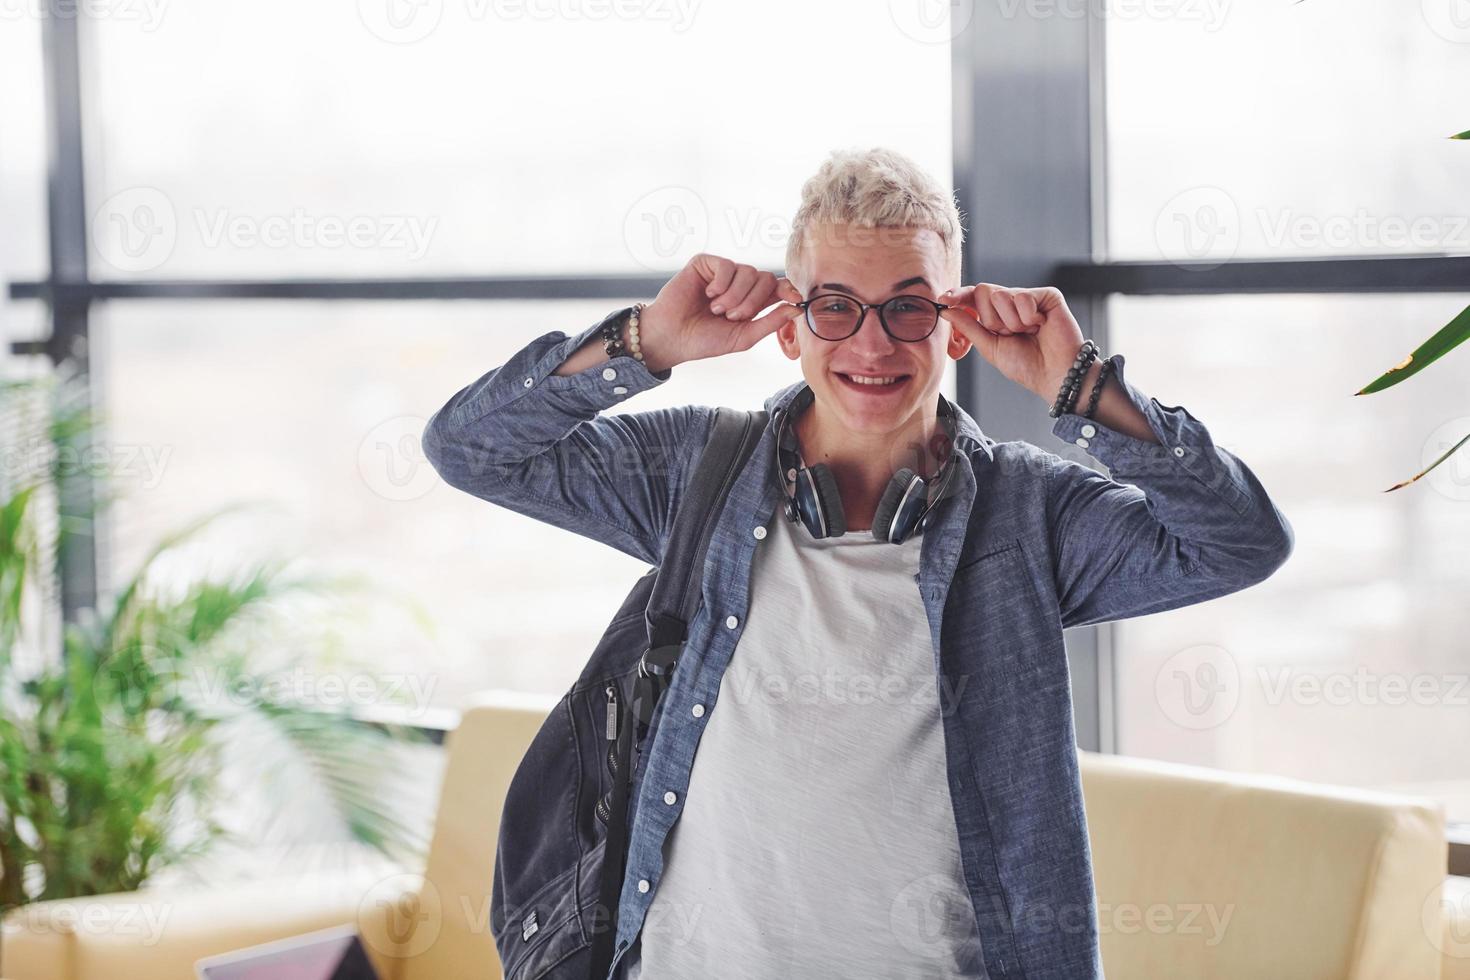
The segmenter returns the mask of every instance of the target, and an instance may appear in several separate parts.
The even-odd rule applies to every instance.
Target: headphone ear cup
[[[881,498],[874,515],[872,532],[875,539],[886,542],[893,540],[890,536],[893,521],[910,488],[915,476],[911,468],[902,468],[893,475]]]
[[[834,476],[825,464],[819,463],[803,471],[810,480],[813,491],[813,504],[818,510],[807,523],[814,537],[824,537],[839,536],[846,533],[846,524],[840,496]],[[825,534],[821,532],[825,524]]]

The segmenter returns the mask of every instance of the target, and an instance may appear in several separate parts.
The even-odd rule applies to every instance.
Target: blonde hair
[[[946,254],[946,273],[952,281],[943,285],[959,285],[964,232],[957,200],[937,181],[905,155],[881,146],[863,150],[836,150],[804,184],[788,242],[785,261],[788,276],[794,273],[816,225],[845,225],[861,229],[874,229],[880,237],[883,229],[928,229],[941,236]]]

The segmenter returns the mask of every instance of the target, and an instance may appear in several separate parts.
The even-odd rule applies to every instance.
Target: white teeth
[[[880,385],[884,385],[892,383],[898,380],[898,376],[891,376],[879,378],[871,378],[843,375],[850,380],[859,384]]]

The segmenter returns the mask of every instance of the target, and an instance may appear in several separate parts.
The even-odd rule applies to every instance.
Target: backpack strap
[[[590,980],[605,980],[611,967],[618,919],[617,909],[626,865],[628,796],[631,790],[633,748],[639,749],[660,698],[669,685],[702,594],[703,569],[712,533],[729,491],[766,427],[767,411],[748,412],[720,406],[715,407],[711,432],[680,501],[646,609],[650,645],[639,661],[632,700],[618,726],[616,750],[618,756],[603,861],[599,903],[594,912]]]
[[[681,643],[685,638],[688,624],[696,613],[701,593],[703,567],[712,532],[728,492],[764,430],[767,413],[741,411],[716,406],[711,435],[683,495],[649,600],[647,618],[651,648]]]

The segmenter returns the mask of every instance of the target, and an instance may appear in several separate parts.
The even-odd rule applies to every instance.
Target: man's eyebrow
[[[927,280],[922,276],[915,276],[896,283],[891,289],[896,292],[913,285],[928,285]],[[831,282],[819,284],[819,289],[829,289],[846,293],[856,296],[856,291],[851,287],[844,284]]]

